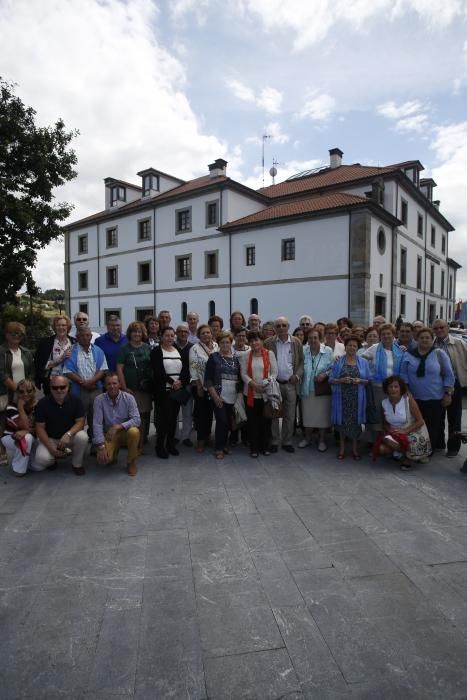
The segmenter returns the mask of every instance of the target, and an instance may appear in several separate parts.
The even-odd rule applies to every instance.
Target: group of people
[[[100,336],[90,329],[88,315],[80,311],[74,317],[74,326],[66,315],[54,317],[51,336],[40,340],[34,353],[24,346],[25,328],[21,323],[8,322],[0,352],[0,396],[1,462],[11,461],[14,473],[21,477],[29,470],[55,469],[58,459],[70,456],[74,473],[82,476],[90,442],[100,464],[114,464],[120,448],[126,445],[128,475],[137,475],[137,460],[148,441],[152,412],[156,431],[155,452],[160,460],[179,453],[178,446],[193,447],[192,430],[196,431],[196,452],[201,453],[211,444],[214,421],[214,454],[221,461],[239,440],[247,444],[251,458],[275,453],[280,449],[294,453],[293,438],[299,428],[303,436],[297,447],[306,448],[316,442],[318,451],[325,452],[334,432],[338,441],[337,459],[346,458],[346,441],[351,443],[351,458],[359,461],[361,441],[371,442],[373,455],[393,455],[403,469],[410,469],[414,462],[427,462],[434,450],[446,450],[448,458],[459,453],[462,409],[462,387],[467,386],[467,345],[450,333],[447,321],[438,318],[430,329],[420,322],[402,323],[397,330],[379,315],[367,329],[344,317],[334,323],[314,322],[309,315],[302,316],[293,332],[285,316],[263,323],[256,313],[246,319],[240,311],[232,312],[228,330],[217,314],[200,324],[197,312],[188,312],[186,321],[173,328],[169,310],[130,323],[124,334],[119,317],[112,315],[107,320],[107,332]],[[446,415],[448,420],[448,440],[445,444]]]

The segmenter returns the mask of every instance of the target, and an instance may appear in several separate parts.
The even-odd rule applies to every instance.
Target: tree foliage
[[[25,106],[20,98],[14,94],[14,86],[0,77],[0,298],[0,307],[7,302],[15,302],[17,292],[26,283],[32,283],[32,270],[35,265],[38,251],[62,234],[60,225],[69,215],[73,207],[67,202],[55,202],[53,191],[76,176],[75,165],[77,161],[76,153],[68,146],[78,131],[66,131],[64,122],[60,119],[52,127],[40,127],[35,124],[36,111],[32,108]]]

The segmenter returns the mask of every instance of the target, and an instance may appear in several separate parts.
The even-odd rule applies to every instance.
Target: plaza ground
[[[16,479],[5,466],[0,473],[0,695],[3,700],[66,700],[267,699],[420,698],[424,700],[467,697],[467,474],[459,473],[467,448],[454,460],[437,453],[430,464],[402,474],[394,461],[337,461],[334,447],[321,455],[314,447],[252,460],[241,446],[222,462],[181,446],[181,456],[164,461],[153,458],[153,438],[140,461],[137,478],[126,476],[122,451],[119,466],[101,467],[91,457],[86,476],[77,478],[64,462],[57,470]]]

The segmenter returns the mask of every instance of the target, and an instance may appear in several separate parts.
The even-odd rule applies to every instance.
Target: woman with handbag
[[[262,335],[255,331],[249,331],[247,337],[251,350],[240,358],[241,375],[244,388],[243,392],[245,397],[247,421],[247,432],[251,458],[257,458],[260,451],[267,456],[271,454],[270,450],[272,413],[270,409],[270,402],[265,401],[265,391],[267,382],[272,378],[276,379],[278,370],[276,357],[272,351],[264,349]]]
[[[319,330],[314,328],[309,330],[307,338],[307,343],[304,348],[304,371],[300,387],[301,406],[305,436],[297,447],[304,448],[310,445],[312,441],[312,429],[319,429],[318,450],[322,452],[326,451],[325,432],[331,425],[331,391],[328,380],[328,373],[334,362],[333,352],[331,348],[321,344]]]
[[[153,372],[154,384],[154,401],[157,408],[156,417],[156,455],[162,459],[167,459],[169,455],[177,456],[179,452],[175,445],[175,436],[178,413],[181,405],[187,402],[190,396],[187,389],[190,382],[188,355],[180,352],[175,346],[176,335],[174,329],[170,325],[161,331],[160,345],[152,350],[150,358]]]
[[[237,386],[240,380],[240,371],[239,360],[232,352],[232,334],[228,331],[223,331],[216,337],[219,345],[219,351],[211,354],[206,364],[205,379],[206,386],[214,406],[214,412],[216,420],[215,435],[215,453],[217,459],[223,459],[225,454],[231,453],[227,446],[229,432],[232,425],[233,408],[237,397]]]
[[[210,439],[212,427],[213,415],[213,405],[205,386],[205,371],[207,362],[211,354],[218,351],[218,345],[213,339],[210,326],[206,324],[202,324],[197,331],[198,342],[191,347],[189,353],[189,362],[191,382],[194,387],[194,414],[196,417],[197,439],[197,452],[201,454],[204,450],[206,442]]]
[[[142,452],[143,444],[147,441],[149,430],[151,406],[152,402],[151,391],[152,381],[150,359],[150,347],[147,343],[147,333],[145,325],[141,322],[135,321],[129,324],[126,332],[128,343],[122,346],[118,353],[116,369],[120,384],[121,390],[132,394],[135,398],[141,419],[139,451]]]
[[[49,386],[50,376],[62,374],[65,360],[70,356],[73,345],[77,340],[69,335],[72,325],[71,319],[65,315],[55,316],[52,320],[52,327],[54,335],[39,340],[36,351],[34,355],[35,373],[35,381],[37,388],[42,389],[46,395],[50,393]]]
[[[400,466],[401,470],[406,471],[412,467],[412,462],[428,463],[431,452],[431,445],[426,425],[416,401],[408,392],[406,383],[399,376],[389,376],[383,383],[383,387],[386,397],[382,403],[384,418],[384,430],[380,440],[376,442],[373,451],[373,460],[377,454],[399,456],[401,457]]]
[[[370,378],[370,368],[367,360],[356,355],[359,345],[358,339],[351,336],[345,340],[345,354],[336,361],[332,369],[329,381],[332,387],[331,416],[332,423],[338,431],[340,436],[340,445],[337,458],[342,461],[345,457],[345,438],[352,439],[352,458],[357,461],[361,459],[358,449],[358,440],[362,431],[362,425],[366,423],[366,386]]]

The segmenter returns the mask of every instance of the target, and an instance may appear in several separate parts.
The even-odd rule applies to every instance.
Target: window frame
[[[145,217],[137,220],[137,243],[141,243],[153,240],[152,239],[152,221],[151,217]],[[145,224],[149,224],[148,228],[149,230],[149,237],[142,237],[141,234],[142,226]]]
[[[432,223],[431,227],[430,240],[430,246],[433,248],[437,247],[436,246],[436,228]]]
[[[192,232],[192,206],[180,208],[175,210],[175,234],[182,234]],[[189,217],[189,226],[184,227],[179,229],[179,216],[185,213],[188,213]]]
[[[399,272],[400,284],[406,286],[407,284],[407,260],[408,256],[407,253],[407,248],[401,245],[400,250],[400,259]]]
[[[104,311],[104,322],[106,325],[108,321],[108,317],[111,315],[117,315],[121,321],[122,319],[121,312],[121,308],[117,308],[111,307],[113,308],[104,308],[103,313]]]
[[[84,233],[86,234],[80,234],[78,237],[78,255],[87,255],[88,253],[88,233]],[[85,241],[85,246],[82,246],[83,241],[84,243]],[[81,249],[82,247],[84,248],[85,247],[85,249]]]
[[[110,266],[106,266],[106,287],[107,289],[112,288],[118,288],[118,265],[112,265]],[[109,274],[111,273],[114,272],[115,274],[115,283],[110,283],[109,285]]]
[[[175,256],[175,281],[188,281],[192,280],[192,253]],[[188,261],[187,262],[188,268],[190,273],[186,275],[180,275],[180,262],[184,260]]]
[[[249,266],[248,267],[257,265],[256,264],[256,246],[257,245],[254,244],[250,245],[246,245],[245,248],[245,266]],[[252,251],[252,262],[250,262],[249,251]]]
[[[205,274],[204,275],[205,279],[215,278],[219,278],[219,250],[217,249],[215,250],[205,251],[204,256],[204,270]],[[208,262],[209,256],[215,256],[215,272],[211,273],[208,270]]]
[[[78,305],[78,309],[80,313],[85,313],[88,317],[89,319],[89,302],[80,302]]]
[[[150,260],[137,261],[137,280],[138,280],[137,284],[140,285],[152,284],[152,276],[153,278],[152,269],[152,261]],[[149,280],[143,280],[142,278],[141,271],[143,265],[149,265]]]
[[[154,307],[135,307],[134,312],[134,318],[139,321],[142,322],[146,316],[150,316],[154,315]],[[144,317],[143,315],[141,312],[144,312]]]
[[[88,291],[89,287],[89,279],[88,270],[79,270],[78,273],[78,290],[79,292],[84,291]],[[86,281],[84,286],[81,283],[81,276],[83,275],[87,276],[85,277]]]
[[[152,190],[155,191],[159,191],[159,176],[152,173],[148,173],[142,176],[142,197],[146,197],[150,195]],[[146,186],[146,180],[149,179],[149,187]],[[158,186],[154,186],[154,182],[156,185]]]
[[[217,199],[215,200],[205,201],[205,228],[219,227],[219,200]],[[209,222],[209,213],[210,207],[215,206],[215,221],[212,223]]]
[[[419,238],[423,238],[424,228],[424,219],[423,215],[418,212],[417,215],[417,235]]]
[[[118,225],[116,226],[112,226],[106,227],[105,232],[105,237],[106,249],[110,249],[117,248],[118,246]],[[109,235],[113,232],[115,232],[115,242],[109,244]]]
[[[429,292],[430,294],[434,294],[435,282],[435,265],[434,263],[430,263],[430,269]]]
[[[401,217],[400,217],[402,224],[405,228],[407,228],[408,218],[408,201],[401,197]]]
[[[291,238],[281,239],[281,262],[290,261],[295,261],[296,250],[295,237]],[[290,245],[293,250],[293,257],[291,254],[292,250],[288,250]]]
[[[423,257],[421,256],[417,256],[416,280],[416,287],[418,291],[421,291],[423,286]]]
[[[110,189],[110,202],[111,206],[115,206],[117,202],[126,202],[126,188],[121,185],[113,185]]]

